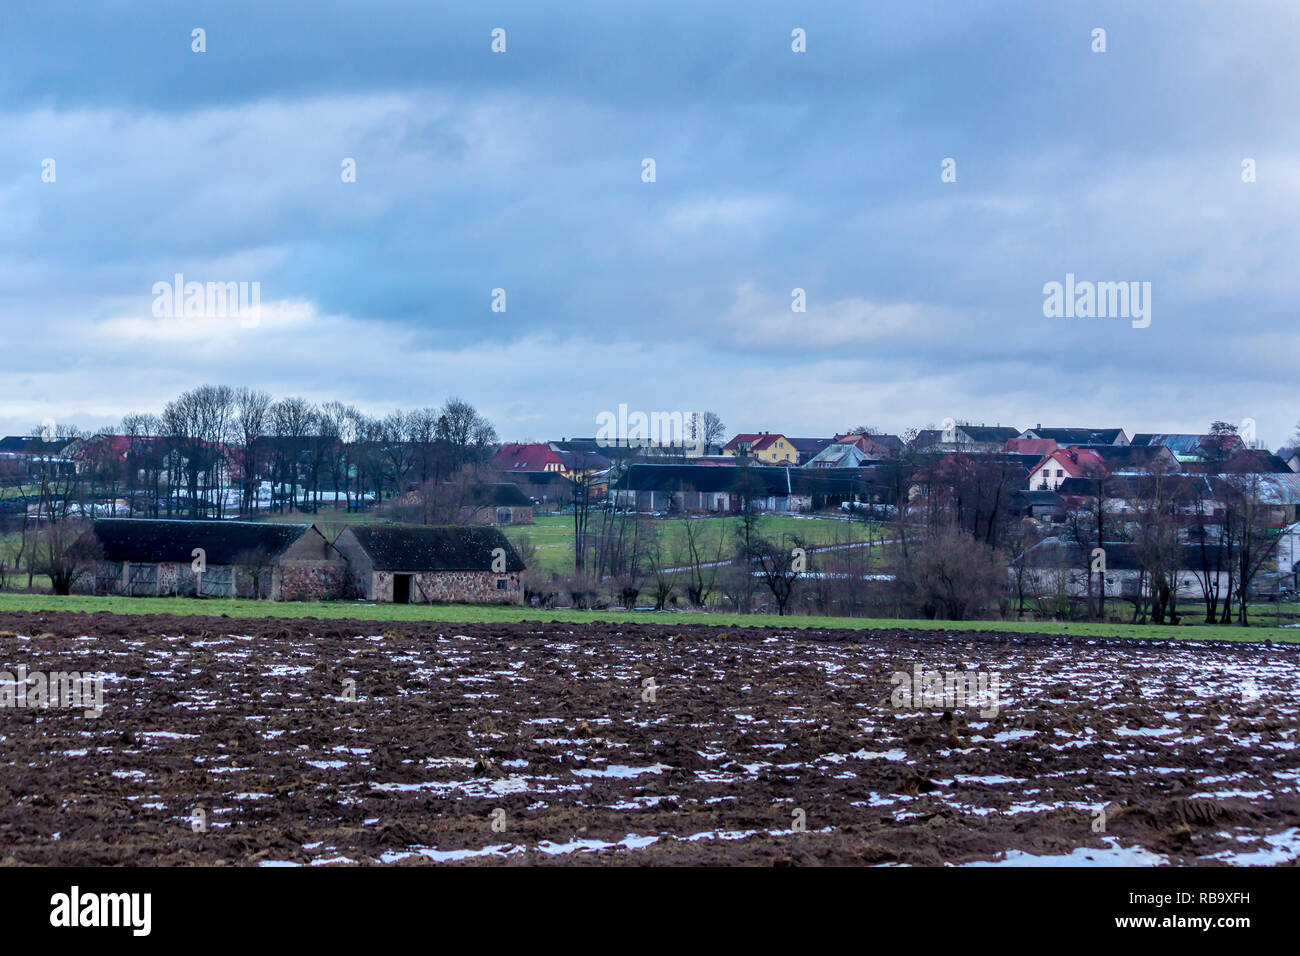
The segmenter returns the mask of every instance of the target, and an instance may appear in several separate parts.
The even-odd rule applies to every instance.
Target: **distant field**
[[[759,518],[759,532],[765,536],[779,538],[783,533],[814,546],[865,541],[869,533],[876,539],[882,538],[883,529],[876,525],[823,517],[807,517],[788,515],[770,515]],[[536,567],[562,574],[573,570],[573,515],[539,515],[532,525],[514,526],[502,529],[512,541],[526,540],[537,549]],[[645,518],[646,522],[653,522],[665,536],[669,554],[682,555],[685,537],[682,529],[686,519],[672,518]],[[739,519],[735,517],[712,517],[706,519],[706,539],[716,548],[716,534],[721,533],[727,536],[726,554],[730,554]],[[589,520],[592,531],[597,527],[598,519],[594,516]],[[683,564],[688,560],[683,556],[674,563]]]
[[[372,604],[364,602],[266,602],[226,599],[99,597],[0,593],[0,611],[43,611],[106,612],[120,614],[223,615],[235,618],[304,618],[481,623],[535,621],[574,623],[619,622],[720,626],[874,630],[897,629],[964,632],[985,631],[1033,634],[1055,634],[1110,638],[1300,642],[1300,629],[1195,625],[1167,627],[1081,622],[932,621],[916,619],[879,619],[689,612],[545,610],[513,606]]]

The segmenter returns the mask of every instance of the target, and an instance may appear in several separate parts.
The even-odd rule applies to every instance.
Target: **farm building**
[[[479,489],[472,504],[462,509],[461,520],[471,523],[485,525],[513,525],[533,523],[533,507],[531,499],[523,492],[519,485],[512,482],[490,482]]]
[[[327,600],[342,597],[348,581],[346,560],[313,525],[257,522],[132,519],[100,519],[93,522],[93,533],[102,547],[102,559],[93,570],[85,572],[73,582],[73,592],[135,596],[254,597],[275,600]]]
[[[800,469],[770,466],[729,467],[691,464],[634,464],[628,468],[611,491],[611,498],[616,506],[644,512],[659,510],[692,513],[738,513],[744,505],[751,510],[784,513],[808,512],[830,500],[848,499],[865,492],[870,482],[865,469]]]
[[[1029,549],[1021,559],[1025,568],[1025,591],[1036,596],[1047,596],[1058,593],[1074,598],[1084,597],[1097,588],[1096,578],[1089,575],[1092,559],[1076,542],[1060,537],[1049,537]],[[1144,574],[1137,550],[1131,542],[1107,542],[1104,547],[1104,589],[1106,597],[1133,599],[1140,591],[1149,596],[1151,592],[1150,578]],[[1177,576],[1178,598],[1194,601],[1202,596],[1201,581],[1218,587],[1220,593],[1226,593],[1228,584],[1227,559],[1220,556],[1217,545],[1208,546],[1203,557],[1198,545],[1184,544],[1182,548],[1182,569]]]
[[[1096,579],[1088,574],[1093,559],[1076,542],[1063,537],[1049,537],[1029,549],[1022,557],[1027,592],[1042,596],[1058,593],[1074,597],[1087,596],[1090,587],[1097,588]],[[1194,541],[1181,544],[1176,580],[1179,599],[1195,601],[1202,598],[1205,586],[1220,594],[1228,594],[1231,562],[1241,560],[1215,543],[1202,546]],[[1294,590],[1300,570],[1300,523],[1281,530],[1275,554],[1269,555],[1251,583],[1251,593],[1258,597],[1275,595],[1281,590]],[[1104,545],[1105,591],[1107,597],[1132,598],[1140,592],[1149,595],[1151,590],[1149,576],[1145,574],[1137,547],[1132,542],[1109,542]]]
[[[371,525],[346,528],[334,542],[351,567],[351,589],[355,594],[377,602],[408,603],[451,602],[484,603],[521,603],[520,572],[525,569],[522,561],[506,537],[497,528]]]

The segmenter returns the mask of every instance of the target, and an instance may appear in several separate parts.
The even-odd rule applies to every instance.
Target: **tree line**
[[[127,414],[119,425],[88,433],[65,427],[33,430],[33,434],[61,450],[31,462],[26,478],[33,486],[28,494],[50,518],[85,510],[95,502],[123,499],[131,516],[205,518],[236,512],[250,517],[260,510],[315,510],[325,502],[351,510],[391,498],[414,486],[449,479],[466,467],[484,463],[493,453],[497,439],[495,427],[469,403],[453,396],[441,406],[395,411],[378,418],[339,401],[316,403],[300,397],[273,398],[269,392],[245,387],[206,384],[178,395],[159,412]]]

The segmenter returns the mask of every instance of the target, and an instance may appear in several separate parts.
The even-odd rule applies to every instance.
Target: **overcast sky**
[[[601,410],[716,410],[731,430],[821,435],[863,424],[894,432],[951,418],[989,424],[1115,426],[1135,431],[1205,431],[1212,419],[1252,419],[1272,447],[1288,439],[1299,418],[1300,4],[1293,2],[850,2],[462,3],[319,0],[47,3],[5,4],[0,39],[0,433],[24,432],[45,419],[99,428],[207,381],[352,403],[373,412],[469,399],[510,439],[592,435]],[[1071,273],[1081,280],[1151,283],[1150,327],[1121,318],[1045,318],[1043,286]],[[188,281],[260,282],[261,319],[155,317],[153,286],[179,273]],[[792,289],[806,290],[807,312],[792,312]],[[791,51],[793,29],[806,30],[806,54]],[[192,29],[206,30],[206,53],[192,52]],[[506,30],[506,53],[490,50],[495,27]],[[506,290],[506,312],[491,311],[494,288]],[[656,182],[641,181],[644,158],[655,159]],[[940,180],[944,159],[955,160],[956,183]],[[341,181],[346,158],[356,161],[356,183]],[[1105,53],[1093,52],[1095,27],[1105,29]],[[55,182],[42,181],[44,159],[55,160]]]

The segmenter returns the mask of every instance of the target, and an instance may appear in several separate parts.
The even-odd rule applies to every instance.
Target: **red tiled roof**
[[[1022,454],[1036,454],[1042,456],[1048,456],[1059,447],[1054,439],[1034,439],[1014,438],[1008,440],[1003,449],[1009,453]]]
[[[547,444],[539,443],[526,444],[518,443],[504,444],[491,461],[491,468],[504,471],[546,471],[548,465],[559,466],[562,470],[565,466],[564,459]]]
[[[779,433],[739,433],[724,446],[724,450],[737,448],[742,444],[749,444],[751,451],[761,451],[770,447],[779,439],[785,439],[785,436]]]
[[[1109,476],[1109,471],[1102,456],[1090,449],[1058,449],[1043,458],[1032,470],[1036,471],[1049,462],[1056,462],[1068,477]]]

